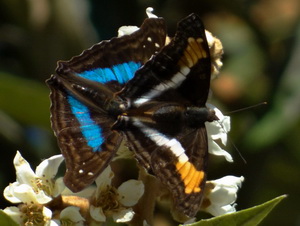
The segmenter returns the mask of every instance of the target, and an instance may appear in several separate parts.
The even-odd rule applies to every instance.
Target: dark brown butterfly
[[[91,184],[96,178],[108,165],[118,149],[123,138],[134,153],[139,164],[156,177],[169,189],[173,196],[175,206],[177,210],[190,217],[194,216],[199,209],[206,180],[206,172],[208,149],[206,128],[204,122],[217,120],[214,111],[205,107],[210,85],[211,69],[210,55],[203,24],[197,15],[192,14],[179,22],[176,34],[167,45],[164,18],[152,18],[146,19],[140,29],[131,34],[101,42],[77,56],[66,62],[59,62],[55,74],[46,81],[51,90],[51,117],[52,127],[57,137],[59,146],[65,159],[67,169],[64,179],[65,183],[72,191],[77,192]]]

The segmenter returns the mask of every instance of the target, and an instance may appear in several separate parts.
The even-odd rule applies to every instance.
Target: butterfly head
[[[214,110],[212,109],[207,108],[203,107],[188,107],[185,113],[185,118],[188,125],[192,127],[198,127],[204,124],[205,121],[211,122],[219,119],[218,118],[216,115]]]

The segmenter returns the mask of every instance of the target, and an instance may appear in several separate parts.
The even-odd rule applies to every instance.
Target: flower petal
[[[62,194],[62,193],[64,190],[66,186],[65,185],[63,181],[63,179],[61,176],[59,179],[58,177],[55,181],[54,188],[51,195],[54,197],[56,197],[61,194]]]
[[[69,220],[76,224],[85,221],[85,220],[80,213],[80,209],[79,207],[69,206],[62,210],[60,214],[60,218],[62,221],[65,220],[69,221]]]
[[[219,139],[221,140],[223,145],[226,145],[227,143],[227,133],[229,132],[228,128],[230,127],[230,117],[225,115],[223,120],[221,120],[210,122],[206,122],[207,128],[207,129],[213,140],[217,140]]]
[[[41,190],[40,189],[37,193],[35,192],[34,191],[31,186],[26,184],[22,184],[16,187],[15,186],[13,195],[24,203],[31,203],[31,202],[35,203],[44,204],[49,202],[53,199],[52,198],[48,196]]]
[[[236,201],[237,196],[237,192],[240,187],[245,177],[226,176],[220,179],[211,181],[207,181],[207,184],[211,184],[214,186],[207,186],[205,192],[205,196],[204,198],[209,200],[209,205],[205,207],[205,211],[210,213],[215,216],[221,215],[227,213],[235,212],[234,202]]]
[[[122,146],[122,147],[118,149],[117,154],[113,159],[112,161],[118,160],[119,159],[133,159],[134,157],[134,153],[129,150],[128,147],[126,147]]]
[[[22,202],[21,200],[16,197],[15,198],[14,191],[15,187],[19,186],[19,183],[18,182],[14,182],[14,183],[9,184],[4,190],[3,194],[6,199],[12,203],[18,203]]]
[[[234,203],[237,197],[237,192],[244,178],[242,177],[237,180],[237,177],[231,176],[227,176],[217,180],[211,181],[209,181],[215,185],[214,190],[213,188],[210,194],[209,193],[209,198],[212,203],[218,203],[218,205],[222,205],[222,206]]]
[[[236,210],[234,206],[233,205],[219,206],[215,205],[211,205],[204,210],[214,216],[218,216],[226,214],[235,212]]]
[[[150,226],[150,223],[149,225],[145,219],[143,222],[143,226]]]
[[[118,189],[118,190],[120,197],[120,203],[124,205],[125,206],[131,206],[135,205],[144,193],[144,185],[142,181],[136,180],[128,180],[120,185]]]
[[[239,177],[228,175],[230,176],[226,176],[216,180],[210,181],[212,182],[216,184],[217,184],[230,187],[234,187],[238,188],[241,187],[242,182],[244,181],[244,177],[243,176]]]
[[[146,7],[146,13],[149,19],[150,18],[159,18],[154,14],[153,13],[154,9],[152,7],[148,7],[147,9]]]
[[[18,224],[21,225],[22,223],[22,216],[21,216],[22,214],[19,209],[20,208],[14,207],[8,207],[4,209],[3,212],[4,212],[10,217]]]
[[[48,220],[50,220],[52,217],[52,211],[46,207],[43,207],[43,216]]]
[[[34,178],[36,177],[28,162],[22,157],[19,151],[17,151],[16,155],[13,162],[16,170],[17,182],[19,182],[21,184],[27,184],[31,185]]]
[[[210,138],[208,138],[208,150],[210,154],[218,156],[224,156],[227,161],[229,162],[233,162],[233,158],[232,157],[228,152],[223,149],[214,141]]]
[[[112,178],[114,177],[114,173],[112,171],[110,166],[108,166],[98,177],[95,181],[97,186],[97,188],[105,187],[106,185],[110,185],[111,183]]]
[[[211,79],[214,79],[219,75],[220,69],[221,68],[223,64],[221,60],[221,58],[223,54],[223,47],[221,41],[217,38],[212,35],[209,31],[205,30],[205,33],[209,47],[210,51],[211,63]]]
[[[51,179],[55,177],[57,173],[59,167],[61,163],[64,159],[62,155],[61,154],[59,155],[55,155],[43,161],[38,165],[36,169],[36,173],[37,177],[41,178],[45,177],[43,178]]]
[[[121,26],[118,30],[118,37],[124,36],[125,35],[129,35],[138,30],[139,30],[139,27],[135,26]]]
[[[208,133],[212,138],[214,140],[222,139],[221,140],[224,146],[227,142],[227,134],[230,130],[230,117],[228,116],[224,116],[220,110],[213,105],[211,104],[206,104],[207,107],[214,110],[216,115],[219,119],[219,120],[211,122],[207,122],[206,125]]]
[[[208,141],[209,153],[218,156],[224,156],[227,161],[232,162],[233,162],[233,158],[232,157],[228,152],[221,148],[219,144],[215,141],[217,140],[221,140],[222,144],[226,146],[227,140],[227,133],[229,132],[230,128],[230,117],[226,116],[223,115],[222,112],[213,105],[209,104],[206,104],[208,108],[212,109],[215,111],[216,115],[219,119],[219,120],[211,122],[207,122],[205,123],[207,131],[208,137]]]
[[[49,224],[49,226],[60,226],[61,225],[59,220],[55,219],[56,220],[51,220]]]
[[[106,216],[105,216],[101,207],[96,207],[92,205],[90,207],[90,214],[93,219],[99,222],[105,222],[106,220]]]
[[[127,222],[131,221],[134,216],[135,213],[134,212],[131,208],[127,208],[129,209],[124,209],[114,213],[113,214],[112,216],[115,222],[119,223],[123,222]]]

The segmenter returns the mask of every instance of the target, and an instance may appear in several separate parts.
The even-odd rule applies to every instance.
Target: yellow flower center
[[[113,212],[123,206],[119,203],[119,195],[117,189],[114,187],[107,185],[106,188],[103,188],[98,195],[97,201],[96,199],[95,202],[95,206],[101,207],[105,215],[109,215],[109,213]]]
[[[46,221],[48,221],[47,217],[43,216],[43,206],[39,204],[25,204],[20,206],[20,212],[23,214],[21,215],[24,225],[27,226],[41,226],[45,225]]]
[[[54,184],[53,182],[48,180],[49,179],[41,178],[35,178],[34,184],[35,184],[34,188],[33,188],[36,193],[40,190],[44,191],[48,196],[51,196],[52,193],[54,188]]]
[[[60,225],[63,226],[74,226],[77,224],[75,223],[69,219],[61,219],[60,221]]]

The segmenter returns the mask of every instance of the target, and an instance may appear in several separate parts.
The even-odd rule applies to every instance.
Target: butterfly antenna
[[[230,115],[230,114],[243,111],[258,107],[262,105],[267,105],[267,102],[260,102],[262,103],[258,103],[258,104],[247,107],[242,108],[240,109],[225,113],[226,115]]]
[[[228,140],[230,143],[234,148],[239,155],[242,160],[244,163],[245,164],[247,164],[247,162],[245,158],[244,158],[239,150],[231,138],[228,134],[228,132],[223,126],[221,122],[220,123],[218,119],[218,122],[220,126],[227,135],[228,136]]]
[[[234,148],[239,155],[242,160],[244,163],[245,164],[247,164],[247,161],[246,160],[241,153],[235,144],[232,140],[230,136],[228,136],[228,139],[230,143]]]
[[[266,100],[265,102],[258,103],[258,104],[247,107],[242,108],[240,109],[225,113],[225,115],[229,115],[233,113],[239,112],[247,110],[258,107],[262,105],[267,105],[267,104]],[[234,148],[237,152],[244,163],[247,164],[247,162],[235,144],[232,140],[230,136],[228,134],[228,139],[230,143]],[[228,131],[226,131],[222,124],[219,121],[219,123],[221,127],[224,131],[227,135],[228,133]]]

